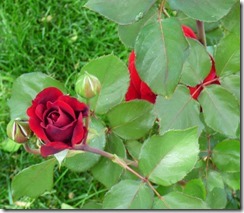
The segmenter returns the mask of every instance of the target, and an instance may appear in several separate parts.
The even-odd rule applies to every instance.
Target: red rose
[[[29,117],[29,124],[32,131],[42,140],[44,144],[42,145],[40,150],[43,157],[54,154],[61,151],[65,149],[71,149],[74,145],[79,144],[83,142],[87,135],[87,129],[83,123],[83,118],[88,116],[88,108],[85,104],[80,102],[76,99],[64,94],[58,89],[53,87],[49,87],[40,92],[32,102],[32,106],[27,109],[27,114]]]
[[[135,64],[135,55],[134,51],[132,51],[129,58],[129,66],[128,66],[130,74],[130,84],[127,92],[125,97],[126,101],[132,100],[135,99],[143,99],[148,101],[152,103],[155,103],[156,96],[151,90],[146,83],[141,80],[136,69]]]

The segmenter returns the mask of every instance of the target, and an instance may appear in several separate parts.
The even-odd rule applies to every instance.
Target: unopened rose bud
[[[26,121],[19,119],[15,119],[10,121],[7,126],[7,134],[9,138],[18,143],[23,143],[27,142],[30,137],[32,133],[32,132],[29,127],[28,121]]]
[[[101,85],[99,79],[96,77],[86,72],[84,73],[86,74],[81,75],[76,82],[75,87],[76,93],[82,97],[87,98],[91,98],[95,96],[99,93],[101,89]]]

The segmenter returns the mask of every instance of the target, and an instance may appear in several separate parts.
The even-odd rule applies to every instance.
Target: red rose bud
[[[183,31],[185,36],[190,38],[197,39],[197,37],[193,30],[189,27],[185,25],[182,25],[182,29]]]
[[[86,74],[81,75],[76,82],[75,87],[76,93],[82,97],[85,98],[91,98],[95,96],[99,93],[101,89],[101,85],[99,79],[96,77],[86,72],[84,73]]]
[[[135,59],[136,57],[134,51],[132,51],[129,57],[129,65],[128,67],[130,75],[130,84],[127,92],[125,98],[126,101],[128,101],[136,99],[141,99],[146,100],[152,103],[155,103],[156,97],[156,96],[151,90],[147,84],[141,80],[136,69],[135,64]]]
[[[10,121],[7,126],[7,134],[10,139],[18,143],[23,143],[27,142],[30,137],[32,134],[32,132],[29,126],[28,121],[26,121],[19,119],[15,119]]]
[[[38,137],[42,140],[43,143],[40,150],[43,157],[54,154],[66,149],[72,149],[75,145],[80,144],[84,142],[87,136],[87,129],[84,124],[83,119],[88,116],[88,108],[86,104],[80,102],[76,99],[64,94],[58,89],[53,87],[49,87],[41,91],[32,102],[32,104],[27,110],[27,114],[29,117],[29,122],[30,128],[34,133]]]

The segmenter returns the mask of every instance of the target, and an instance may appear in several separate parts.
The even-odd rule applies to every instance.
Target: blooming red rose
[[[129,57],[129,65],[128,67],[130,75],[130,84],[127,92],[125,98],[126,101],[137,99],[143,99],[148,101],[155,104],[156,96],[145,82],[141,80],[136,69],[135,64],[135,60],[136,58],[135,53],[136,52],[132,51]],[[182,25],[182,29],[184,33],[185,36],[188,37],[195,39],[197,39],[197,37],[191,28],[188,27],[184,25]]]
[[[42,140],[43,144],[40,149],[41,155],[45,157],[56,153],[61,151],[65,149],[70,149],[74,146],[83,142],[87,135],[87,129],[83,123],[83,118],[88,116],[88,108],[85,104],[80,102],[76,99],[64,94],[58,89],[53,87],[49,87],[41,91],[32,102],[32,106],[27,109],[27,114],[29,117],[29,124],[31,129],[35,134],[38,137]]]

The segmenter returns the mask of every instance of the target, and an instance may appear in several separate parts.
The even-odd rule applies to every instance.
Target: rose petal
[[[63,142],[68,144],[66,145],[70,145],[71,144],[71,140],[73,135],[73,131],[75,127],[76,123],[76,121],[73,121],[73,122],[66,126],[61,128],[55,126],[51,124],[49,124],[45,127],[45,131],[47,136],[51,142],[56,141],[58,141]]]
[[[45,110],[45,106],[42,104],[38,104],[36,107],[35,111],[35,115],[41,120],[43,121],[43,114]]]
[[[139,95],[140,93],[140,85],[142,81],[141,80],[138,74],[138,71],[136,70],[135,63],[135,55],[134,51],[132,51],[129,58],[129,65],[128,69],[129,67],[130,77],[130,84],[132,84],[137,92]]]
[[[66,113],[66,114],[71,116],[74,120],[76,117],[76,116],[73,108],[66,102],[61,100],[58,100],[52,103],[53,102],[47,102],[47,111],[45,115],[44,116],[44,117],[48,116],[49,113],[53,111],[57,111],[58,113],[59,109],[60,109]],[[63,97],[62,95],[61,97]]]
[[[46,104],[48,105],[48,109],[44,114],[46,126],[48,124],[53,124],[54,126],[61,127],[68,125],[75,120],[76,120],[76,116],[74,110],[66,103],[62,101],[57,101],[53,103],[48,102],[50,103]],[[55,118],[54,116],[55,114]]]
[[[76,143],[77,144],[81,143],[84,137],[86,136],[87,130],[84,126],[83,123],[83,117],[81,112],[78,118],[73,134],[72,139],[72,145],[73,147]]]
[[[128,101],[136,99],[140,99],[140,95],[136,89],[135,89],[134,85],[130,83],[129,87],[125,96],[125,100]]]
[[[46,145],[41,146],[40,152],[41,150],[41,154],[43,157],[47,157],[47,156],[55,154],[65,149],[69,149],[70,147],[68,145],[61,142],[52,142]]]
[[[82,112],[83,114],[83,116],[87,116],[88,114],[88,106],[85,104],[81,102],[80,102],[75,98],[71,97],[67,95],[63,95],[65,96],[62,96],[58,99],[61,101],[66,103],[75,111]]]
[[[154,104],[156,99],[156,96],[149,87],[146,83],[142,82],[141,85],[141,98],[150,102]]]
[[[34,100],[33,101],[38,104],[43,104],[45,105],[48,101],[53,102],[57,100],[58,98],[59,97],[63,95],[63,93],[58,89],[54,87],[50,87],[46,88],[39,93],[38,94]]]
[[[208,75],[204,80],[203,83],[205,83],[205,85],[213,84],[220,84],[220,83],[217,76],[216,72],[214,59],[210,56],[212,65],[211,68],[211,69]],[[214,81],[212,80],[217,79]],[[209,81],[209,84],[208,83]]]
[[[193,30],[189,27],[185,25],[182,25],[182,29],[183,31],[185,36],[190,38],[197,39],[197,37]]]
[[[47,142],[49,141],[45,133],[43,128],[42,127],[40,123],[41,121],[37,118],[39,117],[31,117],[29,120],[29,124],[30,128],[35,134],[38,137],[44,141]]]

